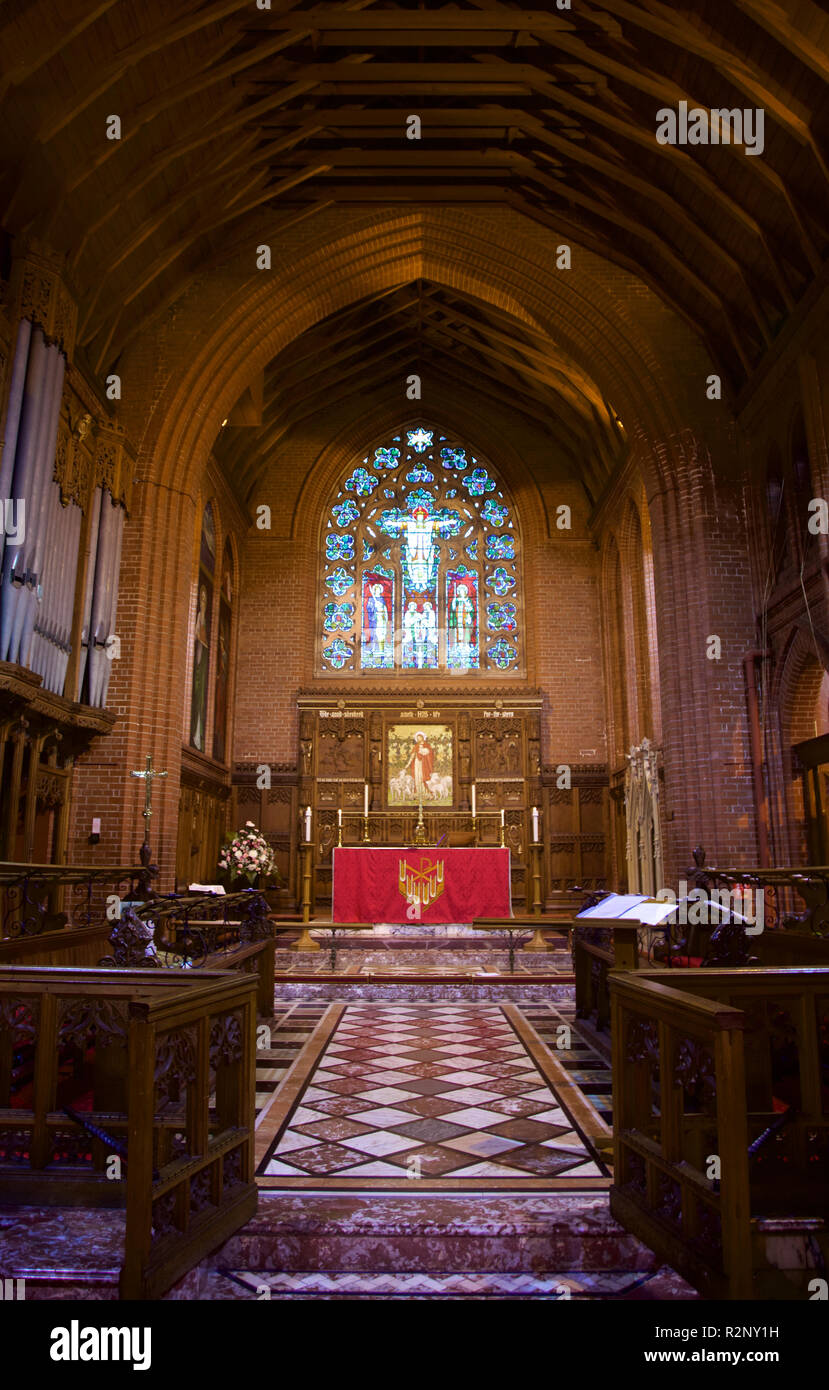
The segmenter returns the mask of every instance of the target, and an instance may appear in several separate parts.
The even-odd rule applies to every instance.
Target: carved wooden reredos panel
[[[471,829],[471,788],[475,784],[478,843],[498,844],[501,808],[505,814],[505,839],[512,851],[514,897],[519,903],[527,888],[533,806],[541,811],[545,897],[565,895],[575,882],[604,886],[607,797],[607,775],[604,766],[572,766],[568,790],[557,787],[557,768],[544,766],[541,733],[542,697],[536,692],[503,689],[475,698],[428,690],[393,700],[386,692],[358,699],[352,692],[299,695],[298,818],[305,806],[312,806],[316,900],[323,903],[330,893],[331,849],[337,841],[337,811],[343,812],[343,843],[360,843],[364,834],[363,810],[366,784],[369,789],[369,831],[371,843],[394,845],[410,842],[421,798],[432,839]],[[415,771],[418,750],[423,755],[419,783]]]

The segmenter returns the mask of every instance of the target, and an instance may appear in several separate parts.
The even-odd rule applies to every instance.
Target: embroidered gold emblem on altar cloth
[[[399,890],[409,903],[418,905],[423,911],[444,892],[444,859],[434,861],[423,855],[419,861],[419,867],[414,867],[404,859],[399,860]]]

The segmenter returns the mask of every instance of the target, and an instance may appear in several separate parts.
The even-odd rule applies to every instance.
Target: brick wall
[[[634,276],[579,249],[570,274],[555,274],[548,233],[511,212],[442,210],[324,215],[286,234],[272,275],[255,275],[248,245],[228,246],[227,262],[132,343],[119,367],[125,385],[121,416],[139,452],[134,509],[125,533],[118,620],[123,656],[113,672],[109,701],[120,722],[79,764],[72,811],[72,858],[133,859],[141,840],[143,788],[128,777],[150,751],[169,776],[154,794],[153,839],[168,873],[174,860],[182,738],[187,726],[195,539],[203,501],[216,492],[240,560],[233,760],[291,762],[296,758],[295,692],[312,681],[317,595],[319,518],[336,476],[371,440],[412,411],[390,388],[310,423],[279,444],[250,497],[232,497],[233,481],[211,482],[211,454],[222,420],[257,372],[303,330],[344,305],[422,275],[483,300],[554,336],[562,370],[611,401],[623,420],[630,453],[630,487],[590,510],[574,462],[555,433],[487,400],[443,382],[428,383],[422,409],[487,453],[512,492],[523,532],[528,681],[545,693],[543,761],[619,761],[628,740],[660,736],[665,752],[666,868],[685,867],[691,845],[702,839],[712,859],[750,860],[756,854],[742,659],[757,644],[764,572],[755,475],[772,437],[787,454],[793,409],[801,406],[817,488],[826,486],[827,351],[816,333],[787,348],[751,397],[736,403],[706,403],[703,384],[711,365],[691,331]],[[807,617],[795,583],[779,595],[766,717],[770,732],[769,777],[786,784],[784,743],[797,718],[782,710],[796,683],[780,676]],[[813,573],[811,618],[826,627],[826,580],[820,561]],[[250,510],[262,499],[273,505],[271,533],[250,526]],[[557,533],[552,519],[561,501],[573,507],[573,531]],[[85,845],[92,814],[102,817],[102,842],[93,852]],[[714,634],[723,642],[720,661],[708,661],[705,643]],[[784,843],[785,797],[775,813]],[[652,549],[653,592],[646,573]]]

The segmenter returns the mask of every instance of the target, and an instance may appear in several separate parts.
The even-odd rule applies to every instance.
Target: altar
[[[368,922],[392,924],[468,923],[478,918],[511,918],[510,849],[497,847],[406,848],[347,846],[333,848],[333,876],[332,921],[337,922]]]

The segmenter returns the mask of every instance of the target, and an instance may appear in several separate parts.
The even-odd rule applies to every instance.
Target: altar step
[[[337,951],[363,950],[416,951],[441,951],[474,952],[492,948],[496,940],[500,946],[503,939],[497,932],[480,932],[473,934],[441,935],[376,928],[371,931],[350,932],[336,935]],[[544,934],[547,944],[547,951],[539,954],[569,953],[568,929],[564,927],[550,927],[545,924]],[[324,949],[330,949],[331,941],[330,925],[313,923],[309,924],[312,938]],[[522,929],[522,941],[531,938],[533,928]],[[284,947],[291,940],[280,932],[279,946]],[[516,949],[524,954],[522,945],[516,943]]]
[[[611,1218],[606,1194],[513,1196],[373,1194],[369,1196],[307,1194],[261,1196],[257,1216],[167,1296],[171,1298],[227,1299],[436,1299],[697,1298],[696,1292]]]

